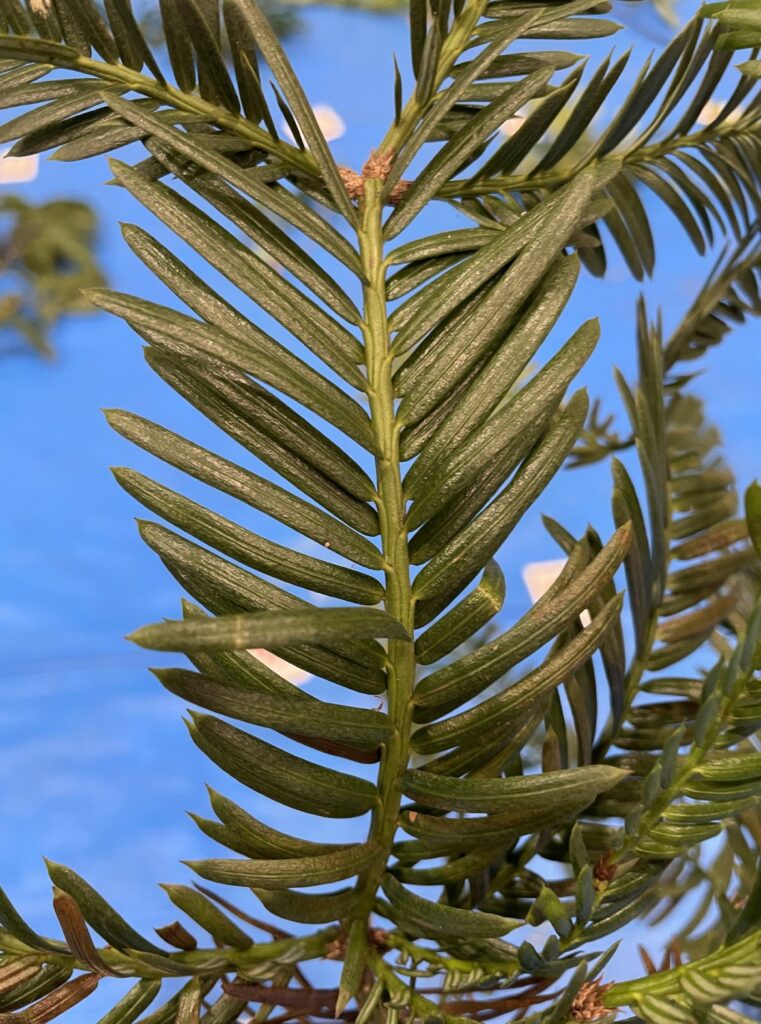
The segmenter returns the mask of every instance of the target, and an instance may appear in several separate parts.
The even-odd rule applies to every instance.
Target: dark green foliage
[[[589,128],[630,58],[609,59],[589,75],[565,42],[614,34],[606,3],[412,1],[410,42],[415,88],[405,103],[396,78],[393,126],[360,172],[338,166],[275,33],[253,0],[161,0],[169,62],[151,47],[126,0],[106,4],[0,2],[0,98],[33,108],[3,129],[18,151],[78,159],[141,140],[149,156],[132,166],[112,160],[113,180],[195,252],[197,271],[140,226],[125,226],[127,244],[173,295],[169,306],[98,288],[91,297],[142,336],[150,368],[241,447],[228,459],[135,414],[109,410],[109,421],[124,438],[207,487],[198,502],[132,469],[116,468],[117,482],[161,522],[140,521],[139,531],[189,596],[179,617],[138,629],[130,638],[147,648],[186,655],[192,666],[155,670],[161,684],[194,707],[187,724],[195,745],[242,787],[317,817],[355,819],[354,841],[332,843],[280,831],[220,793],[210,793],[214,818],[193,817],[221,854],[187,864],[198,878],[253,891],[269,913],[308,926],[299,936],[249,916],[212,888],[165,885],[170,900],[189,920],[157,929],[164,946],[140,934],[71,869],[50,865],[65,943],[34,934],[4,895],[0,900],[0,1021],[40,1024],[86,995],[106,973],[139,979],[100,1024],[237,1021],[248,1006],[264,1018],[374,1022],[488,1020],[531,1010],[535,1024],[611,1019],[625,1005],[644,1021],[740,1023],[759,997],[761,943],[755,875],[761,843],[759,487],[751,487],[743,519],[734,482],[684,368],[761,308],[757,286],[761,93],[744,78],[705,125],[705,105],[733,74],[719,27],[695,19],[646,67],[603,130]],[[734,239],[669,340],[641,303],[635,315],[638,379],[617,378],[630,426],[616,429],[575,381],[601,339],[594,319],[553,334],[582,272],[606,273],[601,230],[638,279],[654,272],[656,254],[646,202],[664,201],[699,252],[724,233]],[[499,552],[563,467],[606,459],[614,449],[610,537],[544,522],[566,557],[560,576],[517,621],[502,611],[506,590]],[[701,903],[664,962],[650,977],[617,984],[609,939],[635,920],[658,921],[693,896]],[[332,685],[329,700],[295,688],[254,655],[263,647]],[[421,238],[418,217],[433,201],[450,202],[471,224]],[[336,989],[312,989],[301,965],[324,956],[344,962]],[[252,509],[285,525],[297,538],[287,546],[251,530]],[[546,922],[552,931],[540,949],[510,932]],[[215,492],[237,499],[238,516],[214,511]],[[528,105],[519,129],[500,139],[499,125]],[[281,115],[292,128],[294,145],[274,131]],[[278,482],[255,473],[255,459],[270,467]],[[223,299],[215,273],[240,294]],[[184,979],[171,998],[159,982]],[[261,83],[276,79],[274,107]],[[198,946],[198,925],[213,942]]]

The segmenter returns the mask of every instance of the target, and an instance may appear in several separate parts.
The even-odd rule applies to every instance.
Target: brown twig
[[[220,905],[243,921],[263,931],[276,940],[295,938],[292,934],[271,924],[258,920],[228,901],[223,897],[194,881],[194,887],[200,892]]]

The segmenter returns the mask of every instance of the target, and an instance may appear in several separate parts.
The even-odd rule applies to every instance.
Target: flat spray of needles
[[[743,511],[717,435],[692,387],[703,357],[736,325],[761,312],[761,109],[758,0],[708,6],[640,69],[626,53],[590,66],[564,47],[618,31],[599,0],[410,0],[410,68],[389,76],[390,126],[361,169],[338,166],[282,46],[254,0],[159,0],[166,50],[152,50],[127,0],[0,0],[0,98],[4,108],[28,107],[0,130],[15,156],[52,151],[58,161],[98,157],[131,143],[136,163],[111,160],[111,179],[151,215],[123,228],[127,245],[172,293],[167,306],[99,288],[88,295],[144,339],[147,367],[239,445],[235,462],[133,412],[108,411],[112,428],[162,462],[237,500],[239,523],[129,468],[116,469],[117,482],[150,512],[139,532],[186,593],[178,618],[136,630],[131,639],[149,649],[178,652],[178,668],[156,670],[157,681],[192,707],[186,724],[199,751],[253,793],[248,807],[212,791],[212,816],[195,818],[221,855],[182,867],[185,883],[163,886],[176,911],[157,908],[157,935],[140,934],[76,872],[50,862],[60,936],[41,937],[0,893],[0,1022],[44,1024],[103,988],[114,1000],[100,1024],[348,1021],[363,1024],[507,1020],[736,1024],[757,1020],[761,999],[761,677],[761,487],[750,486]],[[594,349],[618,354],[628,331],[601,338],[597,320],[554,328],[581,279],[604,278],[611,251],[637,280],[652,276],[657,258],[648,216],[667,207],[680,243],[710,255],[711,270],[673,332],[643,300],[630,317],[639,370],[617,379],[623,415],[574,383]],[[553,512],[545,490],[556,474],[610,470],[612,512],[580,536],[546,516],[565,566],[545,594],[519,619],[502,610],[506,583],[497,558],[525,516]],[[647,925],[651,937],[638,980],[622,980],[616,941]],[[313,816],[308,836],[283,833],[250,813],[252,801],[265,817],[270,800]],[[249,652],[267,649],[316,679],[322,700],[293,685]],[[195,252],[192,268],[148,230],[157,222]],[[299,537],[292,548],[249,530],[274,520]],[[328,819],[353,819],[353,841],[331,843]],[[433,205],[445,230],[422,237],[420,216]]]

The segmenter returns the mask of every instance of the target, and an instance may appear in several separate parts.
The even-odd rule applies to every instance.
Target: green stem
[[[150,960],[141,958],[139,952],[133,955],[108,947],[98,948],[98,954],[105,964],[121,977],[148,978],[172,978],[182,972],[184,976],[204,975],[215,976],[280,959],[290,963],[294,958],[294,952],[298,951],[299,962],[324,957],[329,945],[336,937],[338,930],[334,925],[307,936],[289,938],[263,943],[255,943],[244,949],[227,947],[200,949],[189,952],[165,953]],[[37,959],[40,963],[86,971],[92,970],[88,964],[67,953],[58,954],[36,950],[5,932],[0,932],[0,951],[22,959]]]
[[[748,677],[747,673],[739,673],[730,690],[724,694],[721,704],[700,742],[694,741],[692,748],[680,763],[672,781],[642,814],[635,834],[626,836],[620,848],[615,851],[612,858],[613,863],[619,862],[628,857],[634,852],[641,837],[646,836],[659,821],[669,806],[681,797],[694,774],[714,751],[720,736],[731,719],[737,703],[745,694]],[[652,611],[646,640],[629,673],[630,694],[629,707],[636,693],[654,642],[659,619],[660,605],[657,601]],[[563,943],[562,948],[571,948],[585,940],[584,925],[575,927]],[[666,533],[667,539],[666,576],[670,563],[668,552],[672,521],[670,494],[667,487],[668,523]],[[596,895],[592,913],[604,902],[606,892],[604,888]]]
[[[430,95],[421,101],[417,89],[412,95],[403,108],[396,123],[388,131],[379,148],[380,153],[390,152],[398,154],[398,158],[387,180],[384,195],[388,194],[389,188],[398,181],[417,148],[411,153],[404,152],[406,146],[414,140],[415,131],[421,119],[437,101],[438,90],[447,78],[470,41],[474,28],[487,7],[487,0],[478,0],[478,2],[467,4],[455,20],[441,47]]]
[[[693,775],[708,758],[714,754],[722,732],[726,730],[738,702],[746,693],[746,688],[749,676],[745,673],[740,673],[734,681],[731,690],[724,694],[722,702],[700,742],[694,741],[692,748],[680,764],[672,782],[642,814],[638,829],[638,835],[629,837],[618,856],[626,855],[636,844],[640,835],[646,836],[651,828],[656,825],[667,808],[682,795],[685,788],[691,780]]]
[[[376,466],[380,533],[385,560],[386,610],[401,622],[411,637],[414,629],[414,602],[412,594],[399,449],[400,426],[396,419],[392,375],[393,359],[389,335],[382,235],[382,181],[368,178],[362,203],[359,242],[364,280],[364,316],[362,328],[365,346],[370,414],[378,451]],[[358,898],[351,922],[342,990],[348,999],[359,978],[351,976],[366,960],[367,924],[394,840],[402,792],[402,776],[408,764],[415,668],[414,646],[412,641],[391,640],[388,645],[387,686],[388,714],[394,730],[382,753],[378,778],[378,800],[371,824],[369,840],[378,849],[374,861],[359,878],[357,888]]]
[[[758,955],[761,948],[761,933],[754,931],[741,941],[729,946],[723,946],[717,950],[701,958],[679,966],[634,980],[615,984],[604,996],[605,1006],[609,1008],[631,1006],[636,1003],[637,998],[645,995],[665,997],[680,995],[680,979],[687,975],[706,980],[713,979],[720,981],[728,968],[738,966],[757,963]]]
[[[594,150],[577,163],[564,169],[541,174],[514,175],[488,178],[456,179],[443,186],[436,195],[440,199],[462,199],[494,194],[559,188],[571,181],[583,170],[598,160]],[[683,149],[694,148],[726,137],[735,138],[743,134],[748,126],[737,122],[727,125],[723,124],[714,129],[706,128],[689,135],[666,139],[647,146],[636,146],[630,151],[620,154],[624,167],[646,163]],[[755,139],[758,133],[752,133]]]
[[[466,1018],[451,1015],[444,1011],[444,1002],[438,1004],[426,998],[423,994],[416,992],[413,986],[409,986],[400,980],[390,966],[378,954],[371,954],[370,961],[374,972],[383,982],[392,1001],[415,1019],[423,1020],[428,1019],[447,1024],[467,1024]]]
[[[670,488],[667,480],[663,499],[665,504],[664,545],[664,563],[662,576],[654,586],[654,591],[643,642],[633,657],[627,673],[621,721],[622,725],[626,722],[634,701],[640,692],[643,677],[646,671],[657,637],[657,631],[661,615],[664,589],[672,561],[670,552],[672,536],[673,516]],[[562,949],[570,949],[585,941],[585,925],[576,924],[561,944]],[[602,739],[596,755],[597,762],[601,762],[615,743],[619,729],[612,729]],[[631,853],[639,836],[628,836],[620,848],[611,852],[612,863],[619,862]],[[596,892],[592,914],[604,904],[607,886]]]
[[[74,57],[68,55],[68,48],[60,47],[61,53],[57,60],[55,53],[50,56],[50,63],[57,67],[77,71],[118,87],[123,91],[133,91],[178,110],[199,115],[208,123],[230,132],[248,141],[254,146],[282,159],[288,167],[320,181],[320,172],[310,154],[280,140],[274,139],[268,132],[246,118],[207,101],[197,94],[184,92],[166,83],[162,83],[121,64],[112,64],[78,55]]]

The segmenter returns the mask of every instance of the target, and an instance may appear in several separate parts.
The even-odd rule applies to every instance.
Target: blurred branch
[[[59,200],[37,205],[31,204],[17,196],[9,195],[0,200],[0,353],[12,350],[22,343],[30,345],[42,355],[51,355],[49,336],[52,328],[64,315],[83,312],[91,308],[82,295],[82,289],[100,285],[104,281],[94,250],[97,227],[96,215],[86,204],[67,200]]]

